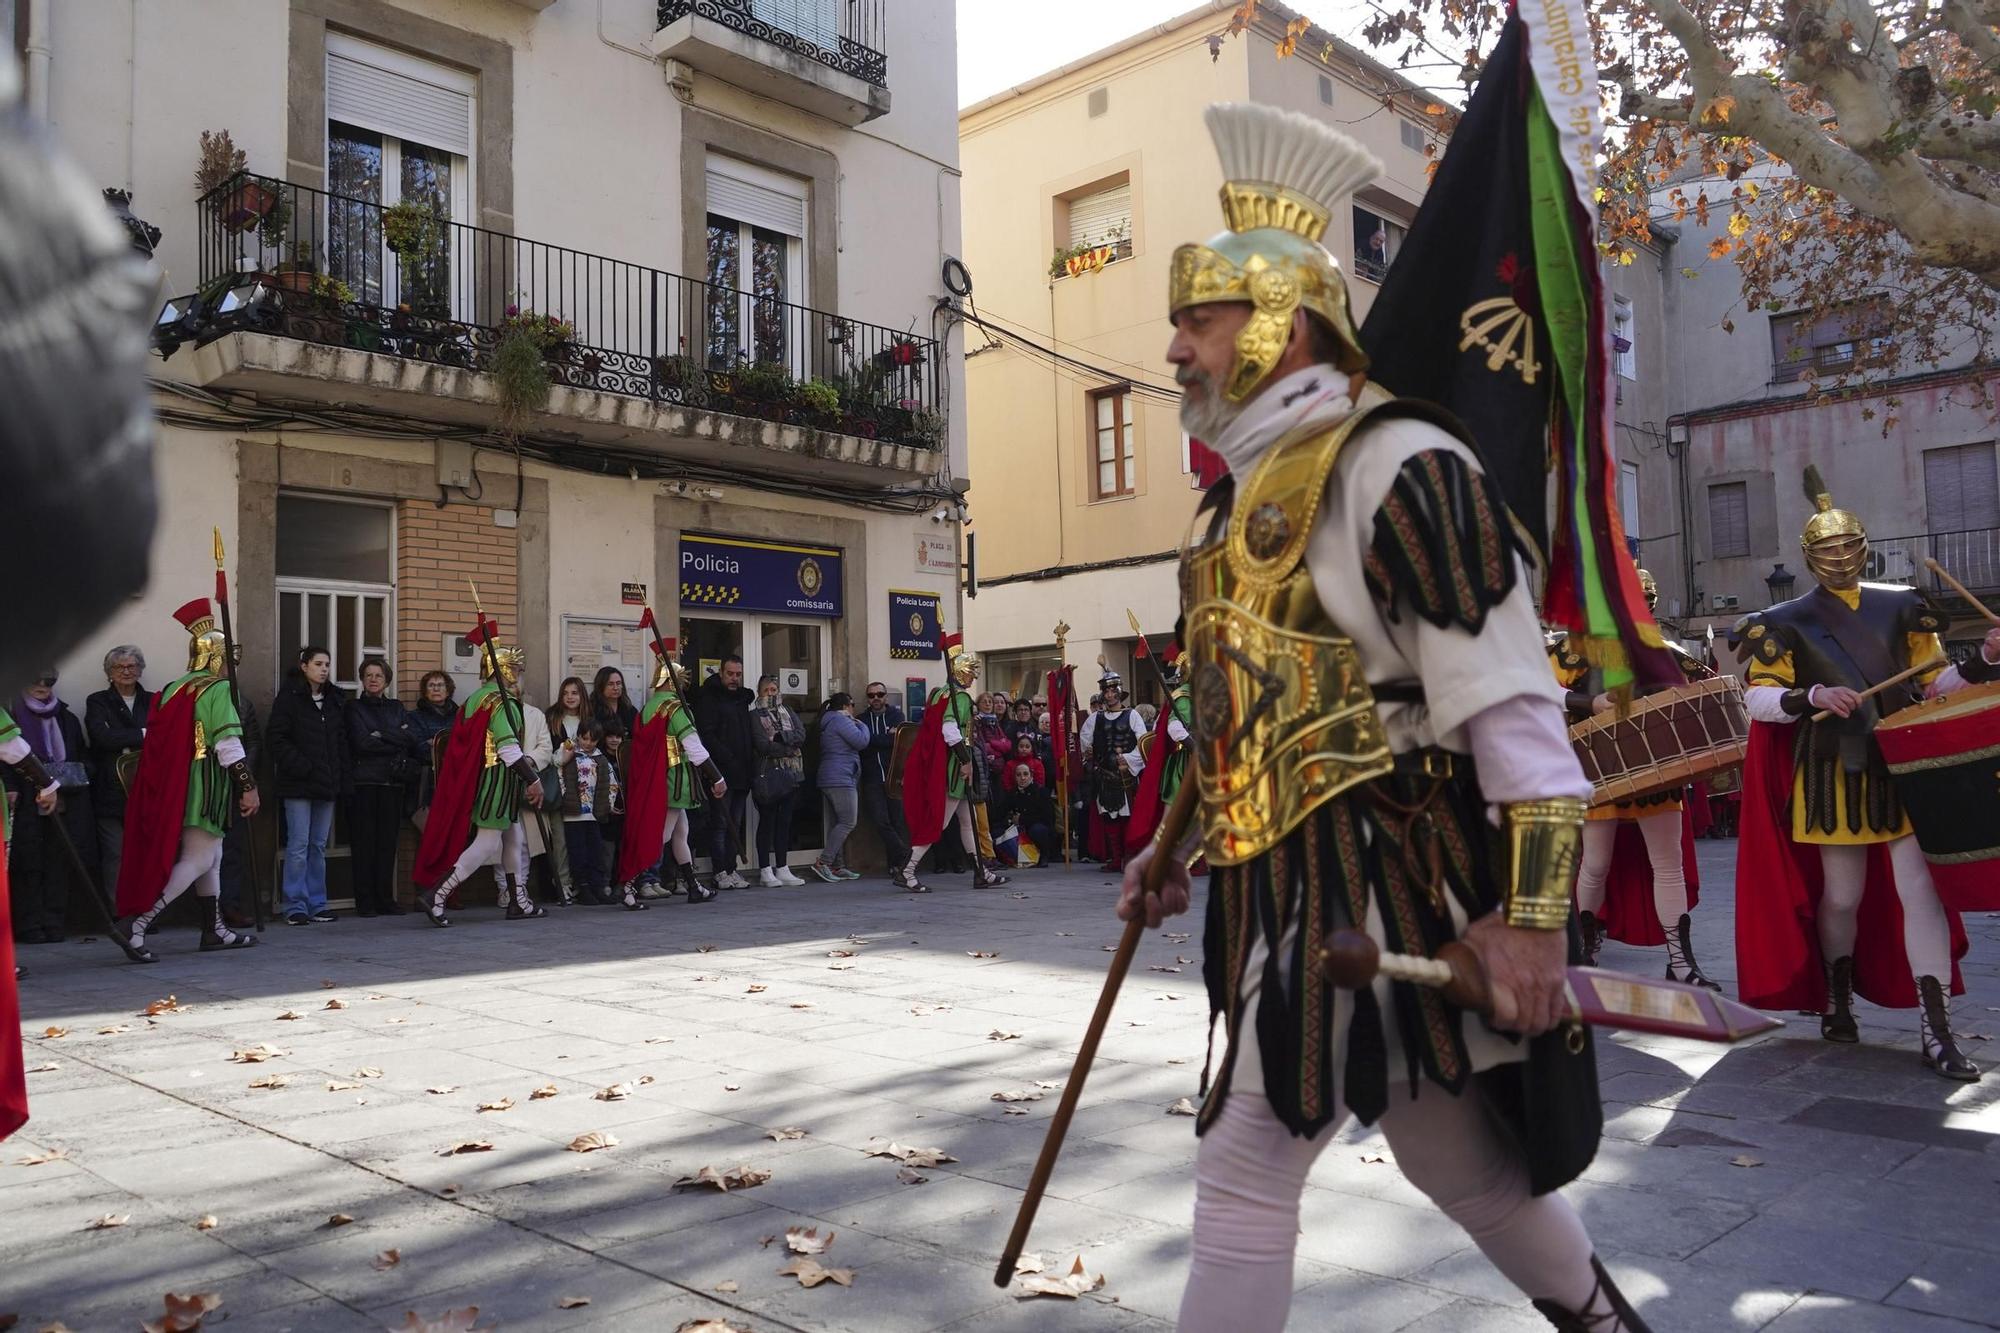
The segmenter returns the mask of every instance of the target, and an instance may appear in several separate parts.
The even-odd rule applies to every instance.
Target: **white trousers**
[[[1949,923],[1915,836],[1905,836],[1888,843],[1895,885],[1903,915],[1904,947],[1914,976],[1933,976],[1949,987],[1950,963]],[[1830,962],[1853,954],[1857,929],[1857,915],[1866,880],[1867,846],[1819,845],[1824,880],[1817,921],[1823,957]]]
[[[659,846],[654,849],[649,867],[658,864],[663,853],[670,845],[673,851],[672,862],[677,866],[692,863],[693,858],[689,843],[690,820],[688,810],[669,807],[666,813]]]
[[[1634,820],[1644,840],[1651,869],[1655,908],[1660,923],[1671,931],[1688,910],[1682,839],[1684,813],[1677,810],[1655,813]],[[1579,909],[1601,915],[1620,821],[1594,820],[1583,825],[1582,860],[1578,875],[1577,900]]]
[[[1277,1118],[1264,1094],[1253,1041],[1237,1064],[1238,1085],[1201,1141],[1197,1159],[1193,1263],[1178,1318],[1181,1333],[1275,1333],[1285,1327],[1291,1300],[1302,1191],[1307,1175],[1342,1123],[1338,1120],[1310,1140],[1294,1137]],[[1378,1123],[1403,1173],[1464,1230],[1503,1274],[1525,1293],[1579,1312],[1595,1291],[1591,1242],[1575,1210],[1559,1194],[1532,1195],[1526,1165],[1474,1085],[1458,1098],[1427,1084],[1413,1102],[1393,1083],[1392,1103]]]
[[[963,848],[977,860],[978,854],[978,842],[973,820],[973,808],[970,798],[947,798],[944,824],[947,828],[956,820],[960,834]],[[914,846],[907,864],[907,871],[913,876],[920,861],[933,844]]]
[[[186,826],[182,831],[178,856],[155,903],[133,922],[135,943],[143,941],[143,933],[164,909],[192,886],[199,898],[218,898],[220,893],[219,871],[223,852],[223,837],[196,828]]]
[[[480,828],[457,859],[446,884],[453,889],[484,866],[491,864],[498,866],[497,873],[503,877],[510,876],[525,884],[527,876],[526,838],[522,823],[518,820],[505,829]]]

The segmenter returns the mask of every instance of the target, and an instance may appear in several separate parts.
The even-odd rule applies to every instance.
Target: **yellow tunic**
[[[1890,841],[1913,832],[1905,812],[1893,829],[1878,832],[1867,828],[1865,818],[1859,831],[1852,831],[1847,815],[1846,783],[1833,783],[1836,831],[1828,833],[1818,827],[1808,828],[1805,822],[1805,770],[1795,770],[1791,803],[1792,836],[1795,841],[1820,845],[1868,845]],[[1796,686],[1796,675],[1792,655],[1788,653],[1772,664],[1750,657],[1745,681],[1749,687],[1768,686],[1789,689]],[[1945,649],[1936,633],[1914,633],[1907,636],[1907,660],[1912,663],[1944,657]],[[1830,589],[1852,609],[1858,609],[1861,595],[1859,587],[1846,590]],[[1935,670],[1920,674],[1915,680],[1926,686],[1943,670],[1942,664]],[[1866,801],[1866,780],[1864,775],[1861,798]]]

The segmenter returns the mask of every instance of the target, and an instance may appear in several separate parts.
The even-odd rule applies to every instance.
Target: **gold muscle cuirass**
[[[1341,793],[1393,770],[1393,758],[1353,641],[1342,634],[1320,603],[1304,556],[1339,450],[1375,409],[1369,407],[1331,428],[1281,441],[1269,450],[1236,496],[1222,537],[1184,551],[1181,567],[1185,646],[1194,721],[1192,749],[1201,800],[1205,854],[1213,864],[1237,865],[1272,849],[1314,810]]]

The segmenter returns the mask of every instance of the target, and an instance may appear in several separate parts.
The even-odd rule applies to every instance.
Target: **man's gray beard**
[[[1212,447],[1214,443],[1228,426],[1242,411],[1241,405],[1230,403],[1210,385],[1204,383],[1204,392],[1199,401],[1193,400],[1184,391],[1179,410],[1179,417],[1182,428],[1190,437]]]

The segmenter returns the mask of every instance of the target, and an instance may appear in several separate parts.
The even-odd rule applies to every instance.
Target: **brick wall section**
[[[397,687],[406,703],[415,703],[422,673],[440,666],[438,647],[441,633],[463,634],[474,624],[475,614],[468,578],[476,582],[485,611],[501,625],[502,643],[510,643],[519,626],[517,610],[517,529],[494,527],[492,509],[453,504],[441,509],[426,501],[404,500],[398,504],[397,541]]]

